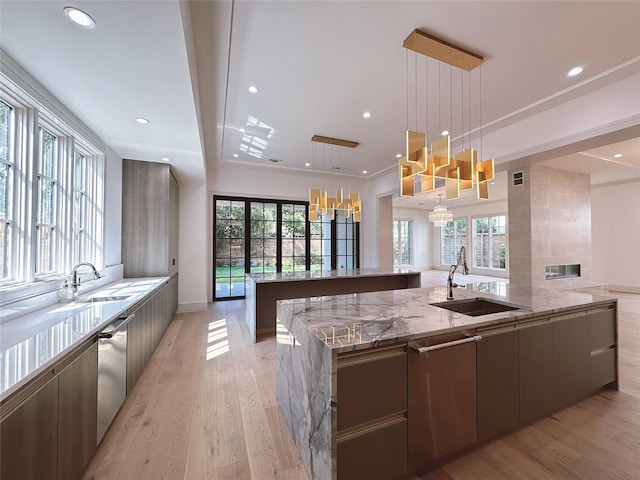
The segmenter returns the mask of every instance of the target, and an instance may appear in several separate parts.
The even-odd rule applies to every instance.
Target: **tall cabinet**
[[[135,278],[172,275],[178,271],[178,184],[168,164],[147,162],[132,160],[123,160],[122,260],[124,265],[124,278]]]

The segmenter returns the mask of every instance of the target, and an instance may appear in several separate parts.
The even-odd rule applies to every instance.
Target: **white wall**
[[[122,214],[122,158],[114,151],[107,146],[106,159],[105,192],[105,263],[106,266],[120,265],[121,261]]]
[[[591,192],[592,261],[592,278],[594,282],[615,286],[625,290],[640,293],[640,179],[635,179],[625,183],[609,184],[592,187]]]
[[[207,233],[206,229],[207,221],[207,190],[205,182],[184,182],[179,184],[179,301],[178,312],[207,310],[207,294],[206,289],[207,267]]]
[[[432,228],[428,220],[428,212],[424,210],[401,208],[393,208],[393,220],[409,220],[413,222],[412,267],[416,269],[427,269],[431,268],[431,260]]]

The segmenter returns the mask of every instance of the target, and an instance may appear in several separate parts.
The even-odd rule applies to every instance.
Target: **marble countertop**
[[[616,298],[568,291],[524,288],[498,282],[482,282],[468,285],[466,289],[454,289],[454,299],[483,297],[522,307],[516,310],[473,317],[430,305],[434,303],[446,301],[446,286],[298,299],[278,301],[278,320],[292,331],[296,330],[293,322],[299,323],[310,330],[331,349],[339,352],[368,348],[382,343],[387,344],[421,338],[434,335],[499,324],[511,321],[525,321],[543,314],[556,314],[583,306],[609,305]]]
[[[320,270],[285,272],[251,273],[247,275],[256,283],[261,283],[291,281],[311,280],[320,279],[336,279],[352,277],[366,277],[414,274],[419,275],[420,272],[408,269],[398,268],[381,269],[371,268],[363,268],[361,269]]]
[[[168,281],[170,277],[155,277],[151,278],[124,279],[83,294],[77,302],[53,304],[43,309],[0,323],[0,400],[4,400],[38,374],[54,365],[66,352],[97,333],[147,295]],[[129,297],[125,300],[90,303],[82,302],[89,297],[123,297]]]

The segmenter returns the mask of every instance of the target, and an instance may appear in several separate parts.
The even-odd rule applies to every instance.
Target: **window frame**
[[[11,137],[13,143],[10,154],[14,167],[9,175],[12,183],[10,212],[12,224],[9,240],[10,274],[6,277],[0,277],[0,304],[5,304],[29,296],[56,290],[61,279],[67,278],[77,257],[75,253],[77,247],[74,241],[74,207],[75,151],[81,152],[93,166],[93,170],[86,169],[83,174],[86,185],[92,184],[91,192],[85,194],[86,203],[92,205],[84,211],[85,231],[90,228],[90,241],[83,239],[83,245],[94,244],[81,261],[91,261],[99,270],[104,271],[104,236],[105,148],[103,144],[48,93],[43,93],[41,86],[28,83],[13,72],[0,72],[0,100],[13,109],[13,131]],[[53,177],[56,183],[56,191],[53,198],[56,206],[52,223],[56,229],[56,241],[52,247],[51,254],[54,268],[45,272],[37,271],[37,228],[40,222],[38,180],[40,176],[40,128],[57,137],[56,170]]]
[[[414,254],[413,247],[414,249],[413,219],[405,219],[399,218],[397,219],[393,219],[392,226],[393,232],[392,236],[393,252],[393,264],[395,267],[412,266],[414,261]],[[405,248],[401,248],[403,237],[403,231],[402,224],[406,224],[407,238],[407,244]],[[408,262],[397,261],[399,260],[403,260],[405,256],[402,252],[404,250],[408,251]]]
[[[457,255],[463,245],[468,251],[469,247],[469,221],[468,217],[457,217],[446,223],[452,223],[454,231],[453,238],[454,245],[453,246],[453,258],[449,263],[445,257],[445,244],[444,239],[447,226],[441,227],[440,230],[440,264],[443,266],[448,266],[457,262]],[[458,222],[464,222],[465,224],[464,243],[460,243],[458,239],[462,236],[458,232]]]
[[[471,243],[472,247],[471,264],[472,268],[476,269],[489,270],[500,272],[506,272],[508,260],[508,218],[506,213],[498,213],[489,215],[479,215],[471,217]],[[485,264],[485,260],[483,255],[482,265],[477,265],[476,237],[477,233],[476,222],[479,219],[487,219],[487,241],[489,246],[488,250],[489,256]],[[504,235],[504,266],[493,267],[494,259],[494,253],[491,247],[494,235]],[[504,224],[500,226],[505,230],[502,232],[493,232],[493,219],[500,217],[504,219]],[[500,263],[500,253],[498,253],[498,266]]]

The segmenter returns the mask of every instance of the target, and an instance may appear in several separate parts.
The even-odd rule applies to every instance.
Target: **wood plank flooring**
[[[275,398],[275,341],[270,337],[252,345],[244,322],[244,301],[229,301],[211,304],[208,311],[176,315],[136,386],[109,429],[83,478],[107,480],[197,480],[201,479],[308,480]],[[466,455],[414,480],[555,479],[603,480],[608,479],[640,479],[640,295],[610,292],[619,298],[620,360],[620,392],[608,390]],[[423,273],[423,285],[442,285],[447,272]]]

